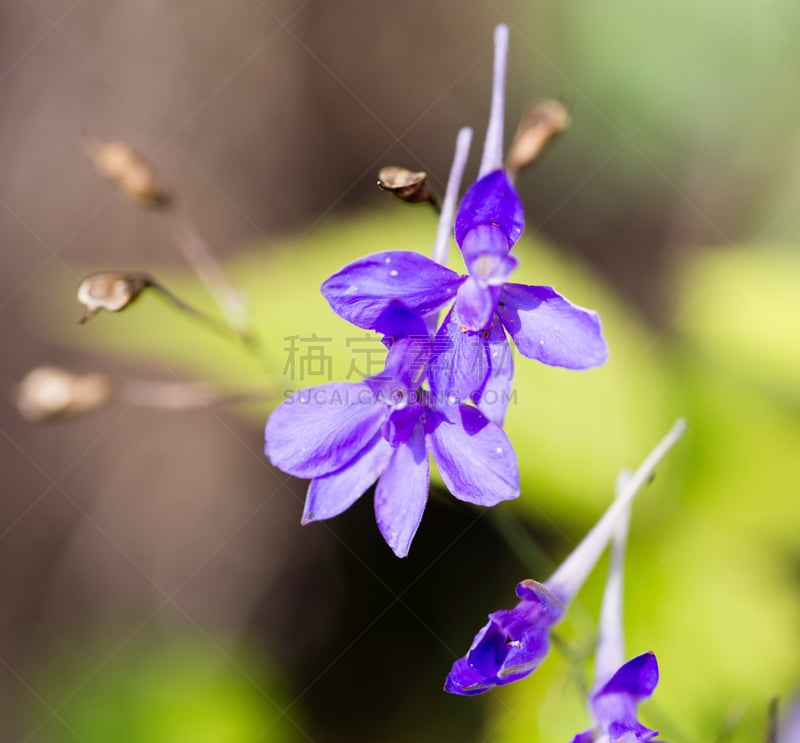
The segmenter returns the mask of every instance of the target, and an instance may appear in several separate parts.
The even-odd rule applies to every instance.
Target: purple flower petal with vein
[[[267,422],[265,451],[273,465],[295,476],[311,478],[302,523],[328,518],[343,512],[377,480],[375,512],[380,532],[398,557],[407,555],[427,502],[429,482],[429,453],[433,455],[446,486],[456,498],[476,505],[491,506],[519,495],[519,476],[515,454],[504,431],[476,408],[465,405],[442,405],[433,392],[424,388],[431,340],[422,317],[395,303],[385,309],[376,324],[400,334],[391,341],[384,372],[361,383],[332,383],[296,392],[275,409]]]
[[[542,584],[530,579],[517,584],[516,593],[520,600],[513,609],[496,611],[489,615],[489,621],[477,633],[467,654],[454,663],[445,683],[445,691],[456,694],[470,696],[519,680],[531,674],[545,658],[549,650],[549,630],[558,622],[596,564],[619,525],[627,519],[630,506],[639,489],[646,483],[656,465],[683,433],[686,424],[680,419],[648,456],[633,476],[626,480],[617,497],[598,522],[555,572]],[[622,688],[622,681],[609,687],[613,691]],[[630,676],[624,675],[619,678],[626,681]]]

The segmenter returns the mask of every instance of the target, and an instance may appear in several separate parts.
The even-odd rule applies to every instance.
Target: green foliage
[[[251,743],[255,741],[291,741],[299,739],[297,728],[288,718],[297,716],[298,710],[282,715],[286,700],[274,681],[265,679],[265,669],[238,655],[234,658],[209,643],[202,644],[174,638],[150,644],[134,643],[119,649],[94,647],[87,656],[76,657],[74,651],[49,657],[51,665],[44,669],[42,687],[56,712],[34,738],[49,743],[71,743],[77,739],[85,743],[220,743]],[[35,719],[46,719],[48,709],[38,711]]]

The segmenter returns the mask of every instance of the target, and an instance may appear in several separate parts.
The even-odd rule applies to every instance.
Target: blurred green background
[[[677,417],[686,416],[689,430],[636,503],[626,570],[627,655],[654,650],[662,680],[641,718],[672,742],[765,741],[769,700],[786,700],[800,685],[800,290],[800,151],[798,81],[800,7],[788,0],[653,4],[579,1],[482,4],[459,12],[435,4],[235,2],[216,34],[195,4],[178,3],[170,10],[126,4],[105,39],[136,39],[115,53],[68,15],[59,25],[91,61],[63,73],[76,88],[99,68],[111,91],[60,113],[71,125],[46,138],[35,124],[26,128],[31,147],[76,148],[76,126],[123,138],[144,149],[210,241],[227,245],[223,268],[246,295],[260,346],[258,359],[147,294],[120,316],[102,314],[81,328],[73,290],[79,276],[104,267],[147,269],[184,299],[213,313],[213,303],[170,246],[169,217],[135,210],[98,183],[79,155],[62,180],[42,153],[13,169],[2,190],[10,252],[3,291],[8,385],[38,359],[161,382],[209,380],[226,390],[269,388],[273,399],[237,409],[168,413],[121,403],[82,419],[37,429],[3,417],[4,510],[0,544],[4,564],[1,687],[14,741],[564,741],[589,725],[585,702],[605,567],[601,564],[558,632],[562,643],[533,677],[479,698],[451,698],[440,690],[451,661],[464,653],[488,611],[513,606],[516,581],[547,576],[606,508],[618,470],[637,465]],[[551,284],[575,302],[600,311],[612,358],[602,369],[574,374],[516,358],[515,397],[506,424],[522,469],[522,496],[499,515],[471,510],[435,491],[408,560],[393,559],[376,531],[369,496],[335,521],[299,528],[304,487],[269,469],[260,453],[263,422],[285,390],[329,381],[326,376],[289,374],[289,337],[326,337],[332,380],[344,380],[354,355],[346,339],[364,335],[332,315],[317,289],[324,278],[355,257],[386,248],[430,251],[437,222],[428,209],[399,205],[374,189],[375,172],[384,163],[426,169],[437,187],[445,180],[458,126],[477,129],[468,177],[474,177],[488,107],[491,27],[502,20],[511,26],[507,129],[533,96],[561,97],[570,105],[574,125],[518,183],[528,218],[516,282]],[[201,92],[185,106],[190,121],[160,149],[160,134],[182,124],[163,82],[184,77]],[[541,552],[526,561],[502,537],[510,515]],[[29,229],[28,244],[46,248],[40,267],[12,236]],[[26,56],[8,72],[12,98],[23,90]],[[189,67],[194,42],[202,43],[205,78]],[[52,3],[31,11],[55,21],[65,10]],[[262,82],[276,97],[260,100]]]

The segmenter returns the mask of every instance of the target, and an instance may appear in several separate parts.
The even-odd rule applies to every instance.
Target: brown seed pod
[[[568,128],[571,122],[566,107],[559,101],[547,99],[532,101],[522,116],[507,156],[505,166],[512,180],[522,170],[533,163],[550,140]]]
[[[14,389],[13,400],[21,416],[26,420],[33,422],[43,422],[59,418],[78,415],[102,407],[112,396],[112,386],[108,377],[100,374],[77,375],[57,367],[43,366],[31,370]]]
[[[116,185],[125,196],[135,202],[146,206],[163,207],[168,205],[171,200],[169,192],[163,187],[151,166],[135,150],[120,142],[112,141],[92,140],[85,145],[85,150],[99,174]]]
[[[411,204],[429,202],[435,206],[439,205],[439,199],[432,191],[427,182],[427,174],[423,171],[416,172],[397,166],[385,166],[379,171],[377,184],[381,189],[391,193],[402,201]]]
[[[152,281],[149,275],[143,272],[127,272],[105,271],[92,274],[83,279],[77,289],[77,298],[85,308],[80,323],[84,323],[100,310],[104,309],[113,312],[118,312],[130,305]]]

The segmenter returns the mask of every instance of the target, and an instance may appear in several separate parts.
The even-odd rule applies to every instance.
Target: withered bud
[[[114,312],[122,310],[131,304],[141,293],[145,288],[153,283],[151,277],[143,272],[124,272],[106,271],[92,274],[83,279],[77,289],[78,300],[84,305],[84,313],[80,320],[81,325],[102,309]]]
[[[26,420],[33,422],[42,422],[64,417],[77,415],[100,407],[110,399],[112,392],[111,382],[106,376],[99,374],[76,375],[60,368],[44,366],[32,369],[14,389],[14,402],[21,416]]]
[[[123,143],[114,141],[90,140],[85,146],[85,150],[99,174],[117,186],[124,195],[134,202],[148,206],[164,207],[172,200],[169,192],[163,187],[151,166],[134,150]]]
[[[541,99],[532,102],[523,114],[513,140],[506,159],[505,167],[512,179],[523,169],[533,163],[550,140],[570,126],[570,118],[565,105],[558,101],[547,99]]]
[[[415,172],[396,166],[386,166],[379,171],[377,184],[381,189],[391,193],[404,202],[411,204],[428,202],[438,209],[439,199],[431,190],[427,182],[427,175],[424,171]]]

